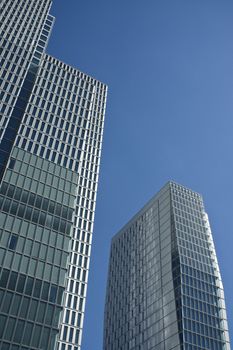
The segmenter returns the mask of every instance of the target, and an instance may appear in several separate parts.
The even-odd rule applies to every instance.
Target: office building
[[[103,132],[107,87],[100,82],[74,68],[69,66],[45,53],[46,46],[55,20],[49,13],[52,1],[46,0],[39,1],[33,0],[3,0],[0,5],[2,19],[0,27],[1,66],[0,79],[0,270],[0,349],[5,350],[80,350],[83,324],[96,198]]]
[[[223,350],[230,350],[230,346],[223,288],[208,218],[200,195],[188,189],[173,182],[168,182],[154,198],[128,222],[112,240],[105,309],[104,350]]]

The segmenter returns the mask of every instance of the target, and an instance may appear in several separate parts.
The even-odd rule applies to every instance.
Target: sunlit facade
[[[208,218],[200,195],[188,189],[170,181],[161,190],[141,211],[132,218],[112,240],[105,310],[104,345],[104,350],[204,350],[230,350],[230,346],[224,296],[223,288]]]
[[[6,350],[34,350],[39,349],[80,350],[82,333],[96,199],[103,132],[107,89],[106,85],[50,56],[44,52],[55,20],[49,13],[51,1],[8,1],[2,0],[0,7],[3,20],[0,29],[1,50],[0,97],[0,242],[0,348]]]

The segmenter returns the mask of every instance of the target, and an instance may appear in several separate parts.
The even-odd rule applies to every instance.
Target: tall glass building
[[[55,20],[49,13],[51,5],[51,0],[2,0],[0,6],[1,19],[0,28],[1,66],[0,77],[0,264],[0,350],[80,350],[81,342],[91,247],[104,122],[107,88],[104,84],[50,56],[44,52]]]
[[[161,190],[141,211],[132,218],[112,240],[105,311],[104,350],[224,350],[230,350],[230,346],[226,313],[223,288],[213,241],[207,215],[203,205],[202,197],[198,194],[173,182],[169,182]]]

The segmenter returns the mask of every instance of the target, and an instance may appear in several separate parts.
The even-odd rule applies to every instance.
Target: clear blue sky
[[[210,220],[225,289],[231,338],[233,339],[233,280],[232,276],[233,260],[233,22],[233,2],[229,0],[104,0],[66,1],[54,0],[52,14],[56,16],[56,22],[48,50],[51,54],[108,84],[109,90],[102,162],[98,196],[85,323],[85,327],[82,350],[102,350],[102,325],[110,239],[164,184],[167,180],[171,179],[202,193]]]

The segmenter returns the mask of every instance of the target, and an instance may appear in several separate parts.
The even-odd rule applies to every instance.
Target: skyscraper
[[[140,350],[229,350],[230,346],[225,305],[223,288],[213,241],[208,219],[203,204],[202,197],[198,194],[173,182],[168,182],[154,198],[128,222],[112,240],[105,311],[104,350]]]
[[[0,348],[12,350],[41,349],[80,350],[91,247],[104,121],[107,88],[104,84],[50,56],[44,52],[55,20],[49,13],[52,1],[20,0],[3,0],[0,5],[2,20],[0,30],[1,64],[0,83],[0,209]]]

